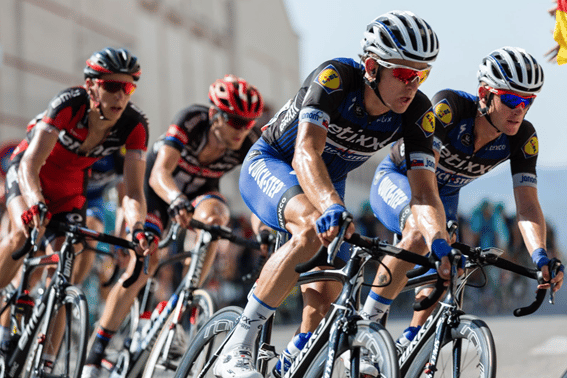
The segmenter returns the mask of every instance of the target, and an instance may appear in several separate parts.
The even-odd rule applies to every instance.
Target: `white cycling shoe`
[[[360,352],[361,354],[359,366],[359,373],[361,376],[372,377],[379,377],[379,372],[376,366],[372,362],[368,353],[365,349]],[[351,355],[350,350],[342,354],[342,358],[344,363],[345,369],[350,372],[351,364]]]
[[[249,347],[238,345],[225,354],[220,355],[213,368],[213,372],[216,377],[223,378],[263,378],[261,374],[255,369],[253,361],[252,352]]]

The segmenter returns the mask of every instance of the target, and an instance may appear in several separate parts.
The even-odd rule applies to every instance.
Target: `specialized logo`
[[[424,133],[426,137],[429,137],[434,133],[435,129],[435,116],[432,110],[428,110],[427,112],[423,114],[419,120],[417,122],[418,126],[421,128]]]
[[[472,138],[473,140],[472,134],[466,133],[461,136],[461,142],[463,146],[468,147],[472,145]]]
[[[435,105],[434,111],[435,115],[437,118],[442,124],[445,127],[451,124],[452,122],[452,111],[446,99],[444,99]]]
[[[315,82],[322,86],[325,91],[329,94],[342,89],[342,82],[340,77],[337,71],[334,66],[330,64],[322,70],[316,79]]]
[[[525,157],[528,158],[535,156],[538,154],[539,146],[538,139],[536,135],[533,135],[526,143],[523,147],[522,150],[524,154]]]

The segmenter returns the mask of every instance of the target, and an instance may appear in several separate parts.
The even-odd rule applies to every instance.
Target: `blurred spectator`
[[[554,7],[548,10],[548,13],[556,18],[555,28],[553,32],[553,38],[558,43],[543,56],[548,56],[548,61],[551,62],[561,64],[567,63],[567,0],[554,0]]]

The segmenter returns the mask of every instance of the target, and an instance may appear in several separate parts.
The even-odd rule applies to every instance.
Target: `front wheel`
[[[435,377],[492,378],[496,378],[496,354],[494,341],[490,330],[484,321],[469,315],[461,315],[457,326],[450,329],[450,334],[445,338],[437,359]],[[429,362],[435,339],[434,333],[418,351],[416,356],[407,369],[406,378],[426,377],[426,366]]]
[[[332,374],[331,377],[336,378],[351,378],[350,372],[351,364],[350,356],[359,355],[367,355],[377,369],[380,378],[399,378],[400,376],[395,345],[388,331],[381,325],[377,323],[364,320],[359,320],[356,324],[356,333],[350,338],[348,343],[340,343],[340,348],[337,352]],[[329,352],[329,343],[327,342],[321,349],[317,356],[313,361],[306,371],[305,378],[318,378],[323,377]]]
[[[195,336],[190,347],[185,353],[175,374],[174,378],[179,378],[194,377],[200,374],[203,369],[208,369],[202,377],[214,378],[213,369],[214,360],[210,359],[216,352],[220,352],[220,347],[237,323],[242,311],[240,307],[231,306],[222,309],[215,314],[201,329]]]
[[[86,297],[78,287],[68,286],[65,290],[63,299],[60,303],[56,303],[51,314],[45,314],[38,328],[38,332],[32,344],[23,375],[25,377],[40,377],[50,370],[52,375],[64,378],[80,378],[85,360],[88,334],[88,310]],[[44,321],[49,321],[46,335],[40,334]],[[54,361],[50,362],[53,358],[48,356],[55,356]]]
[[[151,351],[143,374],[143,378],[149,378],[153,376],[166,377],[173,376],[184,354],[195,335],[204,324],[212,317],[215,310],[215,305],[213,299],[207,291],[203,290],[195,290],[193,294],[193,299],[190,305],[183,309],[178,319],[173,318],[177,311],[171,313],[163,326]]]

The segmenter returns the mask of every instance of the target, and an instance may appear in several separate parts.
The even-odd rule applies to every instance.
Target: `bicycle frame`
[[[140,340],[143,330],[138,327],[131,340],[138,340],[131,343],[130,347],[127,351],[123,351],[115,365],[113,371],[117,370],[120,372],[111,375],[114,376],[137,377],[142,371],[150,351],[148,347],[154,344],[159,333],[171,313],[175,311],[175,319],[178,319],[183,308],[191,304],[193,298],[192,294],[197,288],[202,274],[202,270],[208,246],[212,240],[212,236],[208,231],[204,230],[200,234],[198,242],[191,252],[176,256],[168,262],[191,256],[192,258],[188,270],[181,283],[172,295],[159,315],[155,319],[150,319],[150,323],[143,329],[147,329],[147,333]],[[151,288],[153,277],[146,285],[146,294]],[[147,297],[145,294],[145,304],[142,308],[147,307]]]

